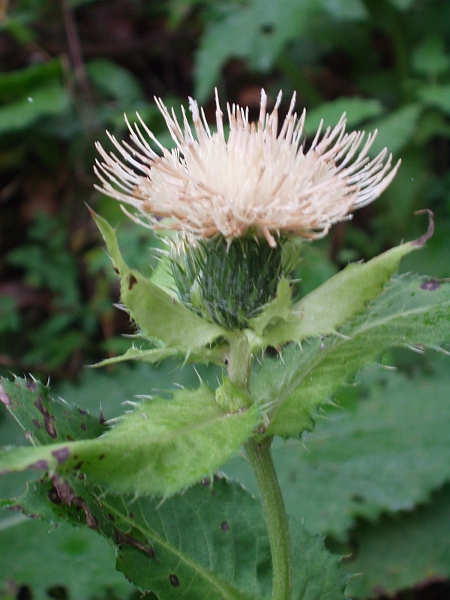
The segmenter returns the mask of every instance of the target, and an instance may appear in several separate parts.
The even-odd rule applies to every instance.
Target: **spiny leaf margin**
[[[363,312],[368,303],[378,296],[383,290],[384,285],[398,269],[400,262],[407,254],[422,247],[425,241],[421,240],[406,243],[385,252],[365,263],[352,263],[300,300],[292,305],[290,313],[281,318],[271,327],[266,326],[265,331],[260,332],[264,346],[275,346],[291,342],[300,342],[309,337],[336,333],[339,327],[359,313]]]
[[[87,475],[92,482],[105,485],[113,492],[168,496],[193,485],[203,477],[212,473],[236,453],[258,425],[260,418],[260,410],[256,405],[234,412],[227,412],[217,404],[214,391],[203,383],[197,390],[180,389],[174,392],[170,400],[158,396],[136,403],[134,411],[119,418],[117,424],[98,438],[54,443],[52,438],[39,439],[40,446],[5,449],[0,452],[0,472],[9,472],[29,469],[44,470],[63,475],[78,471]],[[21,392],[20,387],[5,380],[1,388],[2,398],[7,400],[7,406],[15,418],[20,418],[34,409],[38,415],[39,390],[28,396],[28,405],[24,406],[10,398]],[[60,425],[54,418],[50,397],[50,404],[46,407],[47,417],[57,432]],[[71,415],[65,414],[62,419],[69,419]],[[22,379],[22,388],[28,383]]]
[[[65,481],[55,477],[30,484],[25,496],[0,502],[4,508],[11,508],[51,522],[65,521],[76,527],[87,526],[104,536],[116,547],[117,557],[116,566],[143,592],[153,591],[162,600],[172,600],[181,593],[186,600],[208,597],[212,600],[270,600],[272,584],[271,555],[261,504],[239,484],[221,476],[203,482],[191,488],[182,495],[173,496],[163,502],[149,497],[117,496],[91,486],[88,481],[69,476]],[[293,584],[293,600],[321,600],[329,595],[337,600],[344,600],[343,590],[349,576],[340,568],[340,557],[328,553],[321,538],[311,535],[292,518],[290,524],[293,543],[294,579]]]
[[[331,394],[360,369],[372,362],[390,347],[412,347],[416,345],[438,349],[450,339],[450,283],[412,275],[405,275],[391,279],[382,294],[372,302],[364,313],[341,328],[338,334],[306,341],[302,346],[291,344],[284,350],[282,359],[267,359],[255,373],[253,379],[252,396],[258,404],[269,407],[270,424],[264,435],[279,435],[285,438],[299,436],[303,431],[313,429],[313,416],[320,405],[330,401]]]
[[[168,355],[173,351],[182,358],[189,359],[191,354],[201,354],[202,347],[209,350],[212,345],[220,339],[226,337],[227,330],[200,317],[181,304],[175,296],[171,296],[163,289],[137,271],[129,268],[122,257],[118,244],[116,232],[106,220],[91,210],[92,215],[105,241],[114,267],[120,275],[121,299],[132,319],[136,322],[140,329],[140,335],[152,341],[156,339],[162,344]],[[223,356],[218,364],[223,364]]]

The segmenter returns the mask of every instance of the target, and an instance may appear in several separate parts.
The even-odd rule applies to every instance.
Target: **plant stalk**
[[[250,347],[246,336],[240,333],[230,344],[230,352],[228,358],[228,364],[227,368],[230,381],[247,393],[249,393],[252,361],[252,356],[250,352]]]
[[[292,593],[292,562],[290,536],[284,503],[271,455],[270,448],[273,437],[267,437],[260,444],[251,438],[245,445],[246,452],[255,474],[260,492],[268,530],[272,554],[273,576],[273,600],[290,600]]]
[[[292,562],[290,537],[286,512],[283,499],[272,459],[270,448],[274,437],[267,437],[258,443],[255,439],[250,439],[245,445],[246,453],[254,471],[259,489],[267,525],[272,555],[273,577],[273,600],[291,600],[292,590]],[[248,340],[244,335],[231,342],[228,360],[228,374],[230,381],[248,393],[250,392],[250,380],[252,360]]]

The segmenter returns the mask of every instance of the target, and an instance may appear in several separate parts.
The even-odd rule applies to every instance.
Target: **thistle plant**
[[[0,454],[1,470],[38,469],[46,474],[21,497],[3,503],[52,521],[62,520],[93,528],[111,540],[117,549],[117,565],[141,591],[152,591],[162,600],[177,598],[245,599],[250,598],[297,599],[342,598],[346,579],[339,567],[339,558],[328,553],[321,542],[288,520],[271,455],[274,436],[286,439],[314,430],[314,419],[342,385],[391,346],[440,348],[450,337],[450,284],[412,275],[395,276],[401,258],[422,247],[432,232],[432,214],[428,233],[418,240],[402,244],[365,263],[352,264],[304,297],[296,300],[293,272],[301,260],[304,244],[326,236],[333,224],[351,218],[353,211],[374,201],[390,184],[399,168],[386,149],[373,158],[369,154],[376,134],[346,133],[345,114],[334,128],[320,129],[310,144],[304,135],[305,111],[297,117],[295,94],[281,126],[278,121],[281,93],[271,113],[267,111],[268,98],[262,91],[258,122],[250,122],[248,109],[227,105],[229,131],[216,93],[216,130],[210,130],[204,112],[190,99],[191,119],[182,108],[182,120],[156,100],[176,147],[170,151],[162,146],[140,118],[129,126],[129,141],[120,142],[110,134],[113,150],[97,145],[100,158],[95,167],[101,192],[119,201],[132,220],[162,235],[167,245],[157,270],[148,278],[128,267],[121,254],[114,229],[100,216],[93,214],[121,282],[121,302],[135,324],[140,342],[122,356],[103,361],[102,365],[128,360],[157,363],[167,358],[219,366],[222,376],[215,390],[202,381],[197,389],[179,389],[168,399],[159,395],[133,401],[133,410],[106,425],[48,396],[48,389],[37,382],[3,381],[0,398],[26,430],[33,447],[11,449]],[[242,448],[253,469],[260,492],[261,505],[217,471]],[[207,552],[190,543],[203,527]],[[232,539],[225,543],[213,524],[218,519],[222,533],[232,529]],[[185,515],[181,529],[171,533],[178,514]],[[266,522],[267,532],[259,521],[245,524],[251,513]],[[255,547],[246,549],[251,528]],[[194,506],[203,508],[187,518]],[[238,541],[245,529],[245,544]],[[264,553],[270,546],[270,561]]]

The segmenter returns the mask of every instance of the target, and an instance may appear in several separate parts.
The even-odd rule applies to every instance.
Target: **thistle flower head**
[[[265,238],[270,246],[275,247],[279,237],[292,234],[312,239],[323,237],[334,223],[350,218],[352,211],[372,202],[385,190],[395,176],[400,163],[392,167],[392,157],[385,149],[371,160],[367,154],[376,136],[376,132],[365,137],[365,132],[346,133],[345,113],[334,128],[329,128],[321,135],[322,124],[309,147],[305,151],[304,136],[305,110],[298,119],[295,109],[295,93],[281,127],[278,122],[278,111],[281,100],[281,92],[272,111],[267,112],[267,96],[262,89],[258,122],[250,122],[248,110],[235,105],[227,105],[229,133],[225,132],[223,114],[216,91],[216,132],[211,132],[202,109],[191,98],[189,104],[192,115],[192,126],[183,108],[181,124],[173,111],[169,112],[160,99],[155,100],[175,143],[174,150],[165,149],[138,116],[139,123],[128,124],[131,142],[119,142],[113,135],[109,136],[117,151],[109,153],[96,144],[103,161],[97,161],[96,172],[102,183],[98,189],[134,209],[130,217],[152,228],[180,231],[194,238],[224,237],[228,244],[238,237]],[[159,148],[159,154],[152,149],[150,140]]]

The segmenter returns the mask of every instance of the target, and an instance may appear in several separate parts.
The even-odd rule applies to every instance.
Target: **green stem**
[[[231,382],[242,389],[244,391],[248,393],[250,389],[250,381],[252,361],[252,356],[250,352],[249,342],[244,334],[239,333],[239,335],[235,339],[230,342],[230,350],[228,358],[228,376]]]
[[[272,555],[273,577],[273,600],[290,600],[292,592],[292,562],[290,537],[285,507],[271,455],[270,449],[273,437],[267,437],[259,443],[251,438],[244,446],[257,480],[267,525]],[[250,393],[250,379],[253,356],[246,336],[241,334],[230,342],[230,350],[228,358],[228,376],[230,381],[248,394]]]
[[[270,449],[273,437],[269,437],[258,443],[252,438],[245,445],[246,452],[255,474],[260,492],[268,529],[272,555],[273,573],[273,600],[290,600],[292,592],[292,565],[291,548],[287,517],[281,492],[272,459]]]

